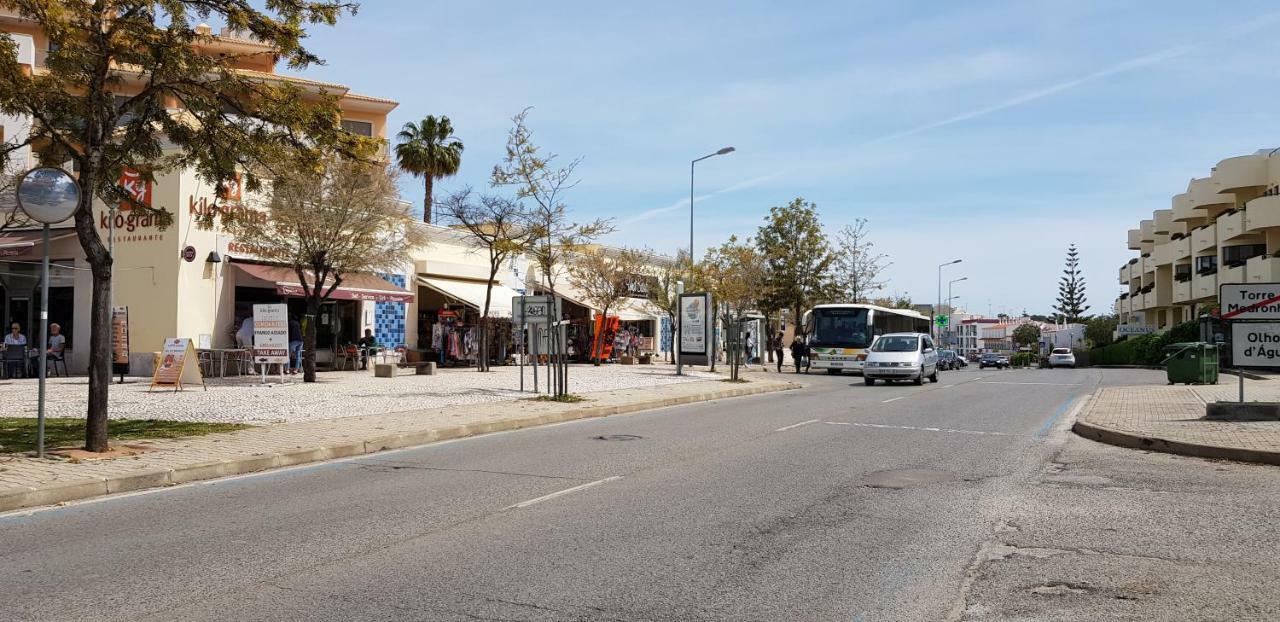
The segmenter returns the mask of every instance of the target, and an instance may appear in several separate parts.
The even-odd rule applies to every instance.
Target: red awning
[[[363,273],[356,273],[344,276],[341,285],[330,295],[331,299],[383,302],[414,302],[414,294],[373,274]],[[250,277],[267,283],[275,287],[277,293],[285,296],[298,297],[305,297],[305,291],[292,267],[242,263],[231,264]]]

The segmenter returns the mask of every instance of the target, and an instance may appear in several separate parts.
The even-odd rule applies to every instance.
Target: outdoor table
[[[247,349],[239,348],[211,348],[209,349],[201,349],[197,352],[205,352],[209,353],[216,358],[219,371],[218,377],[226,377],[226,364],[228,355],[235,356],[249,353]]]

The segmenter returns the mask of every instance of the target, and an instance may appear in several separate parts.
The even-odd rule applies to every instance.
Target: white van
[[[937,352],[930,336],[922,333],[892,333],[879,336],[871,346],[863,367],[864,383],[873,386],[878,378],[887,382],[899,380],[911,380],[918,385],[927,377],[931,382],[938,383]]]

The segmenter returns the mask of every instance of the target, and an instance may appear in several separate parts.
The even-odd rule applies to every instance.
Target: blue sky
[[[1270,2],[803,2],[449,2],[367,0],[357,16],[313,33],[309,45],[329,62],[305,75],[345,83],[359,92],[397,99],[392,128],[426,114],[449,115],[466,146],[461,173],[436,185],[437,197],[466,185],[483,188],[502,151],[511,116],[529,105],[536,143],[566,159],[581,157],[580,183],[567,197],[576,218],[614,217],[620,229],[607,242],[668,252],[688,244],[688,161],[732,144],[736,153],[698,163],[695,241],[699,252],[733,234],[750,235],[773,206],[799,196],[816,203],[830,234],[859,217],[867,218],[877,247],[891,258],[888,289],[930,303],[935,297],[937,263],[960,257],[964,263],[947,268],[947,279],[969,277],[956,286],[957,304],[975,312],[1049,312],[1067,244],[1079,244],[1094,311],[1107,311],[1119,288],[1116,271],[1127,258],[1125,232],[1222,159],[1276,145],[1280,80],[1280,7]],[[417,180],[406,179],[404,197],[419,203],[422,190]]]

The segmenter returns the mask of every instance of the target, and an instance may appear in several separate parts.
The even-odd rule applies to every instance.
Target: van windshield
[[[876,352],[912,352],[918,349],[919,338],[911,336],[884,336],[877,340],[870,350]]]

